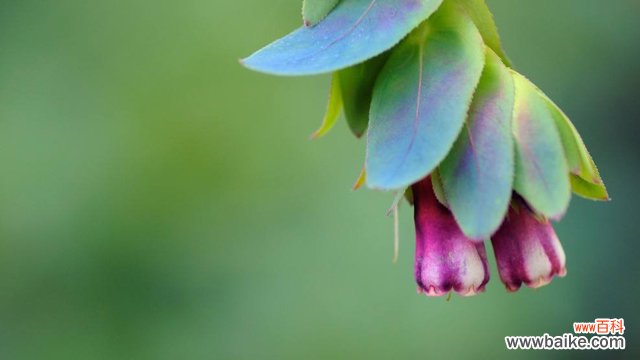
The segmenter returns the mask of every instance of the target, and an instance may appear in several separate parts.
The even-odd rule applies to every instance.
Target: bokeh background
[[[0,0],[0,359],[321,359],[540,358],[639,358],[638,330],[640,285],[639,248],[640,104],[637,97],[640,86],[640,3],[636,0],[490,0],[507,50],[518,69],[539,84],[574,120],[598,164],[614,201],[601,204],[574,198],[570,212],[557,228],[568,255],[568,276],[544,288],[507,294],[494,269],[487,292],[475,298],[429,299],[416,294],[412,275],[413,231],[410,206],[401,209],[401,254],[399,264],[392,265],[392,220],[384,216],[392,194],[350,190],[363,162],[364,142],[353,139],[343,121],[326,137],[311,143],[307,136],[318,126],[325,106],[329,77],[278,78],[245,71],[236,60],[300,25],[300,0],[71,1]],[[503,336],[570,333],[573,321],[590,321],[597,317],[623,317],[626,321],[628,351],[614,353],[506,352]]]

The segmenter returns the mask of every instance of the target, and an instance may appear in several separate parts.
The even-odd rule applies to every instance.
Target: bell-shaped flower
[[[492,241],[499,273],[501,279],[509,291],[517,291],[523,283],[529,287],[536,288],[549,284],[554,276],[566,276],[565,260],[565,253],[555,232],[550,222],[536,214],[516,195],[503,224],[492,237]]]
[[[441,296],[453,291],[464,296],[471,296],[483,291],[490,278],[484,243],[473,241],[464,235],[450,211],[438,201],[432,189],[431,181],[428,177],[412,186],[415,211],[416,241],[415,264],[415,275],[418,286],[418,291],[429,296]]]

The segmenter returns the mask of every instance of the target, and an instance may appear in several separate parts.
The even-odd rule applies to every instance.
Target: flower
[[[566,273],[565,263],[566,259],[565,253],[553,228],[549,221],[535,214],[519,196],[515,196],[509,211],[502,225],[492,238],[492,242],[496,258],[499,274],[508,291],[517,291],[523,283],[532,288],[536,288],[549,284],[554,276],[564,277]]]
[[[452,291],[464,296],[471,296],[483,291],[490,277],[484,243],[480,242],[474,242],[464,235],[450,211],[439,203],[433,191],[430,178],[427,178],[413,185],[415,213],[416,239],[415,266],[415,275],[419,293],[424,293],[428,296],[441,296]]]
[[[430,295],[442,295],[451,291],[467,296],[483,291],[489,277],[483,241],[491,239],[497,259],[500,277],[511,292],[517,290],[523,282],[530,287],[538,287],[565,273],[565,254],[548,219],[560,220],[567,211],[573,193],[592,200],[608,200],[608,194],[595,164],[576,128],[562,110],[528,79],[514,70],[502,47],[492,14],[483,0],[304,0],[304,26],[240,61],[248,68],[270,74],[298,76],[333,73],[328,105],[322,125],[312,138],[327,134],[342,112],[355,137],[367,136],[365,165],[357,184],[365,183],[371,189],[393,191],[398,195],[392,208],[397,215],[397,203],[406,189],[412,189],[415,202],[416,247],[415,274],[420,291]]]

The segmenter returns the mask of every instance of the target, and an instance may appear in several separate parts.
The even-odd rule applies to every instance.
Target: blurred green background
[[[474,298],[430,299],[416,294],[412,272],[413,238],[411,207],[401,207],[401,258],[392,266],[392,220],[384,216],[392,195],[367,191],[349,191],[363,163],[364,142],[353,139],[342,121],[327,137],[311,143],[307,137],[320,123],[328,88],[329,77],[279,78],[249,72],[236,60],[300,25],[300,0],[70,1],[1,1],[0,9],[0,359],[329,359],[528,358],[637,358],[640,284],[638,204],[640,89],[640,2],[636,0],[490,0],[506,47],[517,68],[544,89],[573,118],[599,166],[614,201],[603,204],[574,198],[570,212],[557,228],[568,256],[568,276],[536,291],[524,289],[514,295],[506,293],[495,271],[486,293]],[[628,351],[614,353],[506,352],[503,336],[570,333],[573,321],[590,321],[597,317],[622,317],[626,319]]]

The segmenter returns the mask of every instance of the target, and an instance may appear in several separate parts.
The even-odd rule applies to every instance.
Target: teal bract
[[[454,264],[424,262],[439,257],[444,248],[469,250],[499,234],[493,243],[499,244],[502,254],[509,254],[530,239],[540,238],[535,232],[553,233],[555,247],[562,249],[548,220],[560,220],[568,208],[572,192],[589,199],[608,200],[608,194],[593,160],[576,129],[564,112],[528,79],[514,70],[502,47],[491,13],[483,0],[304,0],[304,26],[241,61],[248,68],[266,73],[282,75],[305,75],[333,73],[329,104],[322,125],[312,137],[320,137],[329,131],[342,112],[356,137],[367,135],[365,167],[358,183],[366,182],[368,188],[406,193],[420,209],[437,209],[432,202],[436,198],[442,209],[415,213],[418,234],[417,280],[424,294],[440,295],[453,290],[473,295],[484,287],[489,275],[486,267],[462,268],[466,254],[450,254],[452,259],[462,259]],[[516,277],[527,283],[537,276],[525,277],[522,268],[515,269],[502,257],[500,273],[510,289],[515,289]],[[484,273],[466,274],[471,279],[482,279],[471,289],[458,275],[477,268]],[[541,226],[522,226],[513,218],[524,212],[513,211],[515,206],[530,215],[521,221]],[[449,232],[436,228],[448,217]],[[457,287],[446,279],[456,279],[466,286]],[[525,262],[535,258],[525,253],[520,255]],[[411,187],[422,191],[411,198]],[[552,269],[554,273],[564,272],[564,257],[561,269]],[[544,273],[546,281],[552,273]],[[423,191],[429,185],[433,191]]]

